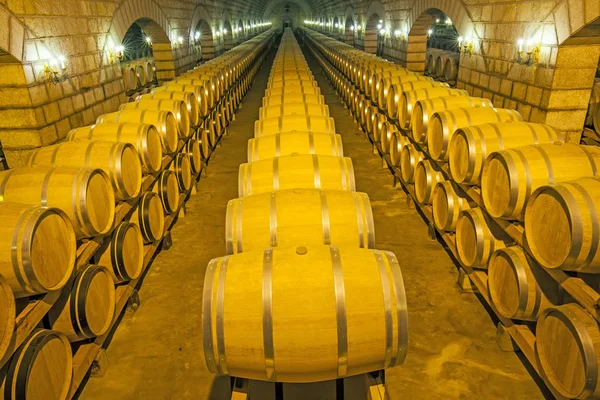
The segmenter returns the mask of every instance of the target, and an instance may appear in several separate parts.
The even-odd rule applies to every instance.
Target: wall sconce
[[[452,25],[452,22],[450,18],[447,18],[445,22],[446,25]]]
[[[379,33],[383,36],[385,36],[387,32],[387,30],[382,28],[383,29],[380,29]]]
[[[380,22],[378,25],[377,23],[377,29],[380,30],[381,30],[383,26]]]
[[[225,33],[226,35],[228,31],[226,30],[228,29],[222,29],[221,33],[224,35]]]
[[[174,41],[173,46],[175,49],[183,47],[184,41],[183,37],[180,36]]]
[[[111,49],[109,49],[109,60],[110,64],[113,64],[117,62],[121,62],[123,60],[124,56],[124,46],[120,45],[116,46]]]
[[[394,36],[397,38],[399,38],[402,40],[406,40],[407,36],[408,36],[406,30],[397,30],[394,32]]]
[[[146,37],[146,42],[149,47],[152,48],[152,41],[150,37]]]
[[[194,35],[194,42],[195,44],[199,44],[201,36],[200,32],[198,31],[196,31]]]
[[[433,29],[429,29],[427,32],[427,39],[431,38],[431,37],[433,34]]]
[[[45,81],[51,83],[56,84],[62,82],[68,78],[67,69],[65,63],[66,60],[64,56],[60,55],[58,59],[53,59],[48,62],[44,64]],[[59,68],[59,62],[60,64],[60,71]]]
[[[526,64],[530,65],[539,63],[540,61],[541,43],[537,42],[533,39],[529,39],[527,42],[527,58],[523,57],[524,49],[523,51],[524,40],[519,38],[518,42],[518,55],[517,62]]]
[[[435,22],[436,20],[436,23],[440,23],[440,18],[436,18]]]
[[[463,53],[466,55],[472,55],[473,51],[473,42],[471,38],[469,37],[463,40],[463,38],[459,36],[458,41],[458,51]],[[464,46],[463,44],[464,41]]]

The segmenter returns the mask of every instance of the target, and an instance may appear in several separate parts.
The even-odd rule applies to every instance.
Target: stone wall
[[[214,32],[219,31],[228,23],[235,27],[243,20],[244,30],[232,34],[231,40],[236,44],[259,33],[261,28],[246,27],[263,20],[255,1],[202,2],[187,0],[0,0],[0,137],[10,167],[21,165],[27,153],[34,148],[51,144],[63,139],[71,128],[92,124],[100,114],[115,111],[125,100],[123,79],[119,63],[111,64],[108,51],[120,43],[131,24],[138,21],[152,41],[158,80],[167,80],[193,67],[197,59],[194,46],[195,28],[200,20],[206,20]],[[56,84],[45,81],[44,64],[53,59],[57,60],[63,55],[67,77]],[[214,52],[218,54],[224,52],[224,40],[222,36],[214,40]],[[180,36],[184,40],[182,45],[173,45]],[[59,60],[58,69],[62,75]]]
[[[437,9],[449,16],[460,35],[474,39],[473,55],[463,54],[460,63],[458,87],[467,89],[472,95],[491,98],[496,106],[520,110],[525,120],[546,123],[565,132],[570,141],[579,142],[600,53],[600,37],[593,36],[597,30],[594,22],[600,15],[600,7],[596,0],[527,0],[512,2],[497,0],[401,0],[366,1],[337,0],[328,2],[320,2],[315,14],[326,19],[353,17],[362,28],[355,32],[355,47],[363,48],[367,22],[373,13],[381,14],[380,9],[385,9],[384,25],[390,33],[385,40],[385,57],[415,70],[423,70],[426,45],[426,31],[430,23],[425,16],[428,9]],[[518,61],[518,39],[524,39],[525,53],[528,40],[541,45],[540,62],[531,65]],[[321,28],[324,33],[337,37],[339,33]],[[394,35],[396,31],[409,33],[406,37]]]

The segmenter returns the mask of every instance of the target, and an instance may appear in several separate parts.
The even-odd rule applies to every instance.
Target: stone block
[[[74,113],[74,109],[73,105],[72,98],[64,98],[66,99],[59,100],[58,105],[60,113],[63,118],[71,115]]]
[[[40,139],[43,147],[44,146],[50,145],[54,143],[58,140],[58,138],[56,128],[57,127],[53,124],[42,128],[39,131]]]
[[[552,86],[552,84],[554,77],[555,70],[551,68],[538,67],[535,72],[535,85],[539,87],[544,87],[548,88]]]
[[[548,107],[550,109],[577,109],[588,108],[590,94],[588,90],[555,90],[550,93]]]
[[[576,89],[591,88],[593,84],[596,71],[596,68],[582,69],[577,69],[557,68],[554,73],[552,84],[552,88],[557,89]]]
[[[512,93],[512,97],[518,100],[524,101],[526,97],[527,85],[524,84],[519,82],[514,82],[513,87]]]
[[[492,92],[499,93],[500,91],[501,79],[497,77],[493,76],[491,78],[490,76],[489,88]]]
[[[4,64],[0,63],[0,86],[22,86],[27,85],[27,81],[25,77],[23,66],[19,64]]]
[[[523,118],[524,121],[529,121],[531,117],[532,107],[532,106],[527,104],[521,103],[517,103],[516,108],[516,110],[520,113]]]
[[[88,109],[83,110],[82,115],[83,120],[83,124],[81,125],[90,125],[95,123],[96,119],[96,118],[92,109],[90,108],[86,108]]]
[[[503,108],[504,106],[504,102],[505,98],[499,95],[495,94],[494,93],[492,101],[495,107],[498,108]]]
[[[5,88],[0,87],[0,107],[8,108],[9,107],[27,107],[32,105],[30,98],[29,90],[25,87],[3,87]]]
[[[600,46],[586,46],[582,45],[580,46],[564,46],[559,48],[556,64],[556,68],[583,69],[589,69],[591,68],[596,69],[598,65],[598,59],[600,55]]]
[[[548,111],[546,118],[546,123],[551,126],[557,129],[564,131],[582,131],[583,129],[587,108],[582,110],[570,110]]]
[[[79,111],[84,108],[85,108],[84,96],[81,94],[77,94],[71,98],[72,102],[73,108],[75,111]]]
[[[528,86],[527,91],[526,98],[526,102],[534,106],[540,106],[542,98],[542,89],[534,86]]]
[[[57,135],[58,139],[64,139],[68,133],[71,129],[70,121],[69,118],[66,118],[61,120],[56,123],[56,127]]]
[[[501,94],[508,97],[511,96],[512,91],[513,81],[512,81],[508,79],[504,79],[501,81],[500,90],[500,94]]]
[[[40,147],[42,144],[40,140],[40,136],[37,130],[8,130],[2,129],[0,132],[0,140],[4,149],[18,149],[33,148]]]

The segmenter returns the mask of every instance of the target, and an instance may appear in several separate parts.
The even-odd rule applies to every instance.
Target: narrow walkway
[[[428,239],[426,226],[413,208],[407,207],[404,192],[393,188],[391,176],[382,167],[380,158],[375,155],[315,62],[308,59],[335,120],[338,132],[343,136],[345,154],[353,159],[358,190],[369,194],[375,217],[377,248],[394,251],[401,263],[408,298],[410,347],[407,360],[403,366],[386,371],[388,392],[390,400],[409,399],[542,399],[542,393],[516,355],[500,351],[495,342],[495,325],[479,301],[473,294],[461,294],[456,285],[457,269],[439,243]],[[253,135],[253,125],[257,117],[270,69],[270,61],[262,69],[235,122],[230,125],[229,132],[208,168],[208,176],[201,179],[199,193],[189,200],[187,217],[180,220],[172,231],[174,246],[156,259],[141,289],[141,306],[134,314],[123,319],[107,352],[109,364],[105,377],[89,380],[82,394],[81,399],[200,399],[221,400],[229,398],[229,378],[213,376],[206,368],[202,351],[201,306],[204,271],[209,260],[225,253],[225,215],[227,201],[237,197],[237,177],[239,165],[246,161],[246,143]],[[299,390],[298,385],[285,385],[285,400],[303,400],[332,399],[333,384],[311,385],[310,392]],[[253,400],[274,399],[269,384],[258,384],[250,389]],[[354,378],[345,383],[348,397],[359,398],[360,389]]]

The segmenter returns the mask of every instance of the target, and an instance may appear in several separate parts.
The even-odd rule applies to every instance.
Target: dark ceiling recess
[[[136,23],[135,23],[130,26],[123,39],[124,55],[123,61],[130,61],[146,57],[152,57],[153,55],[152,49],[142,28]]]

